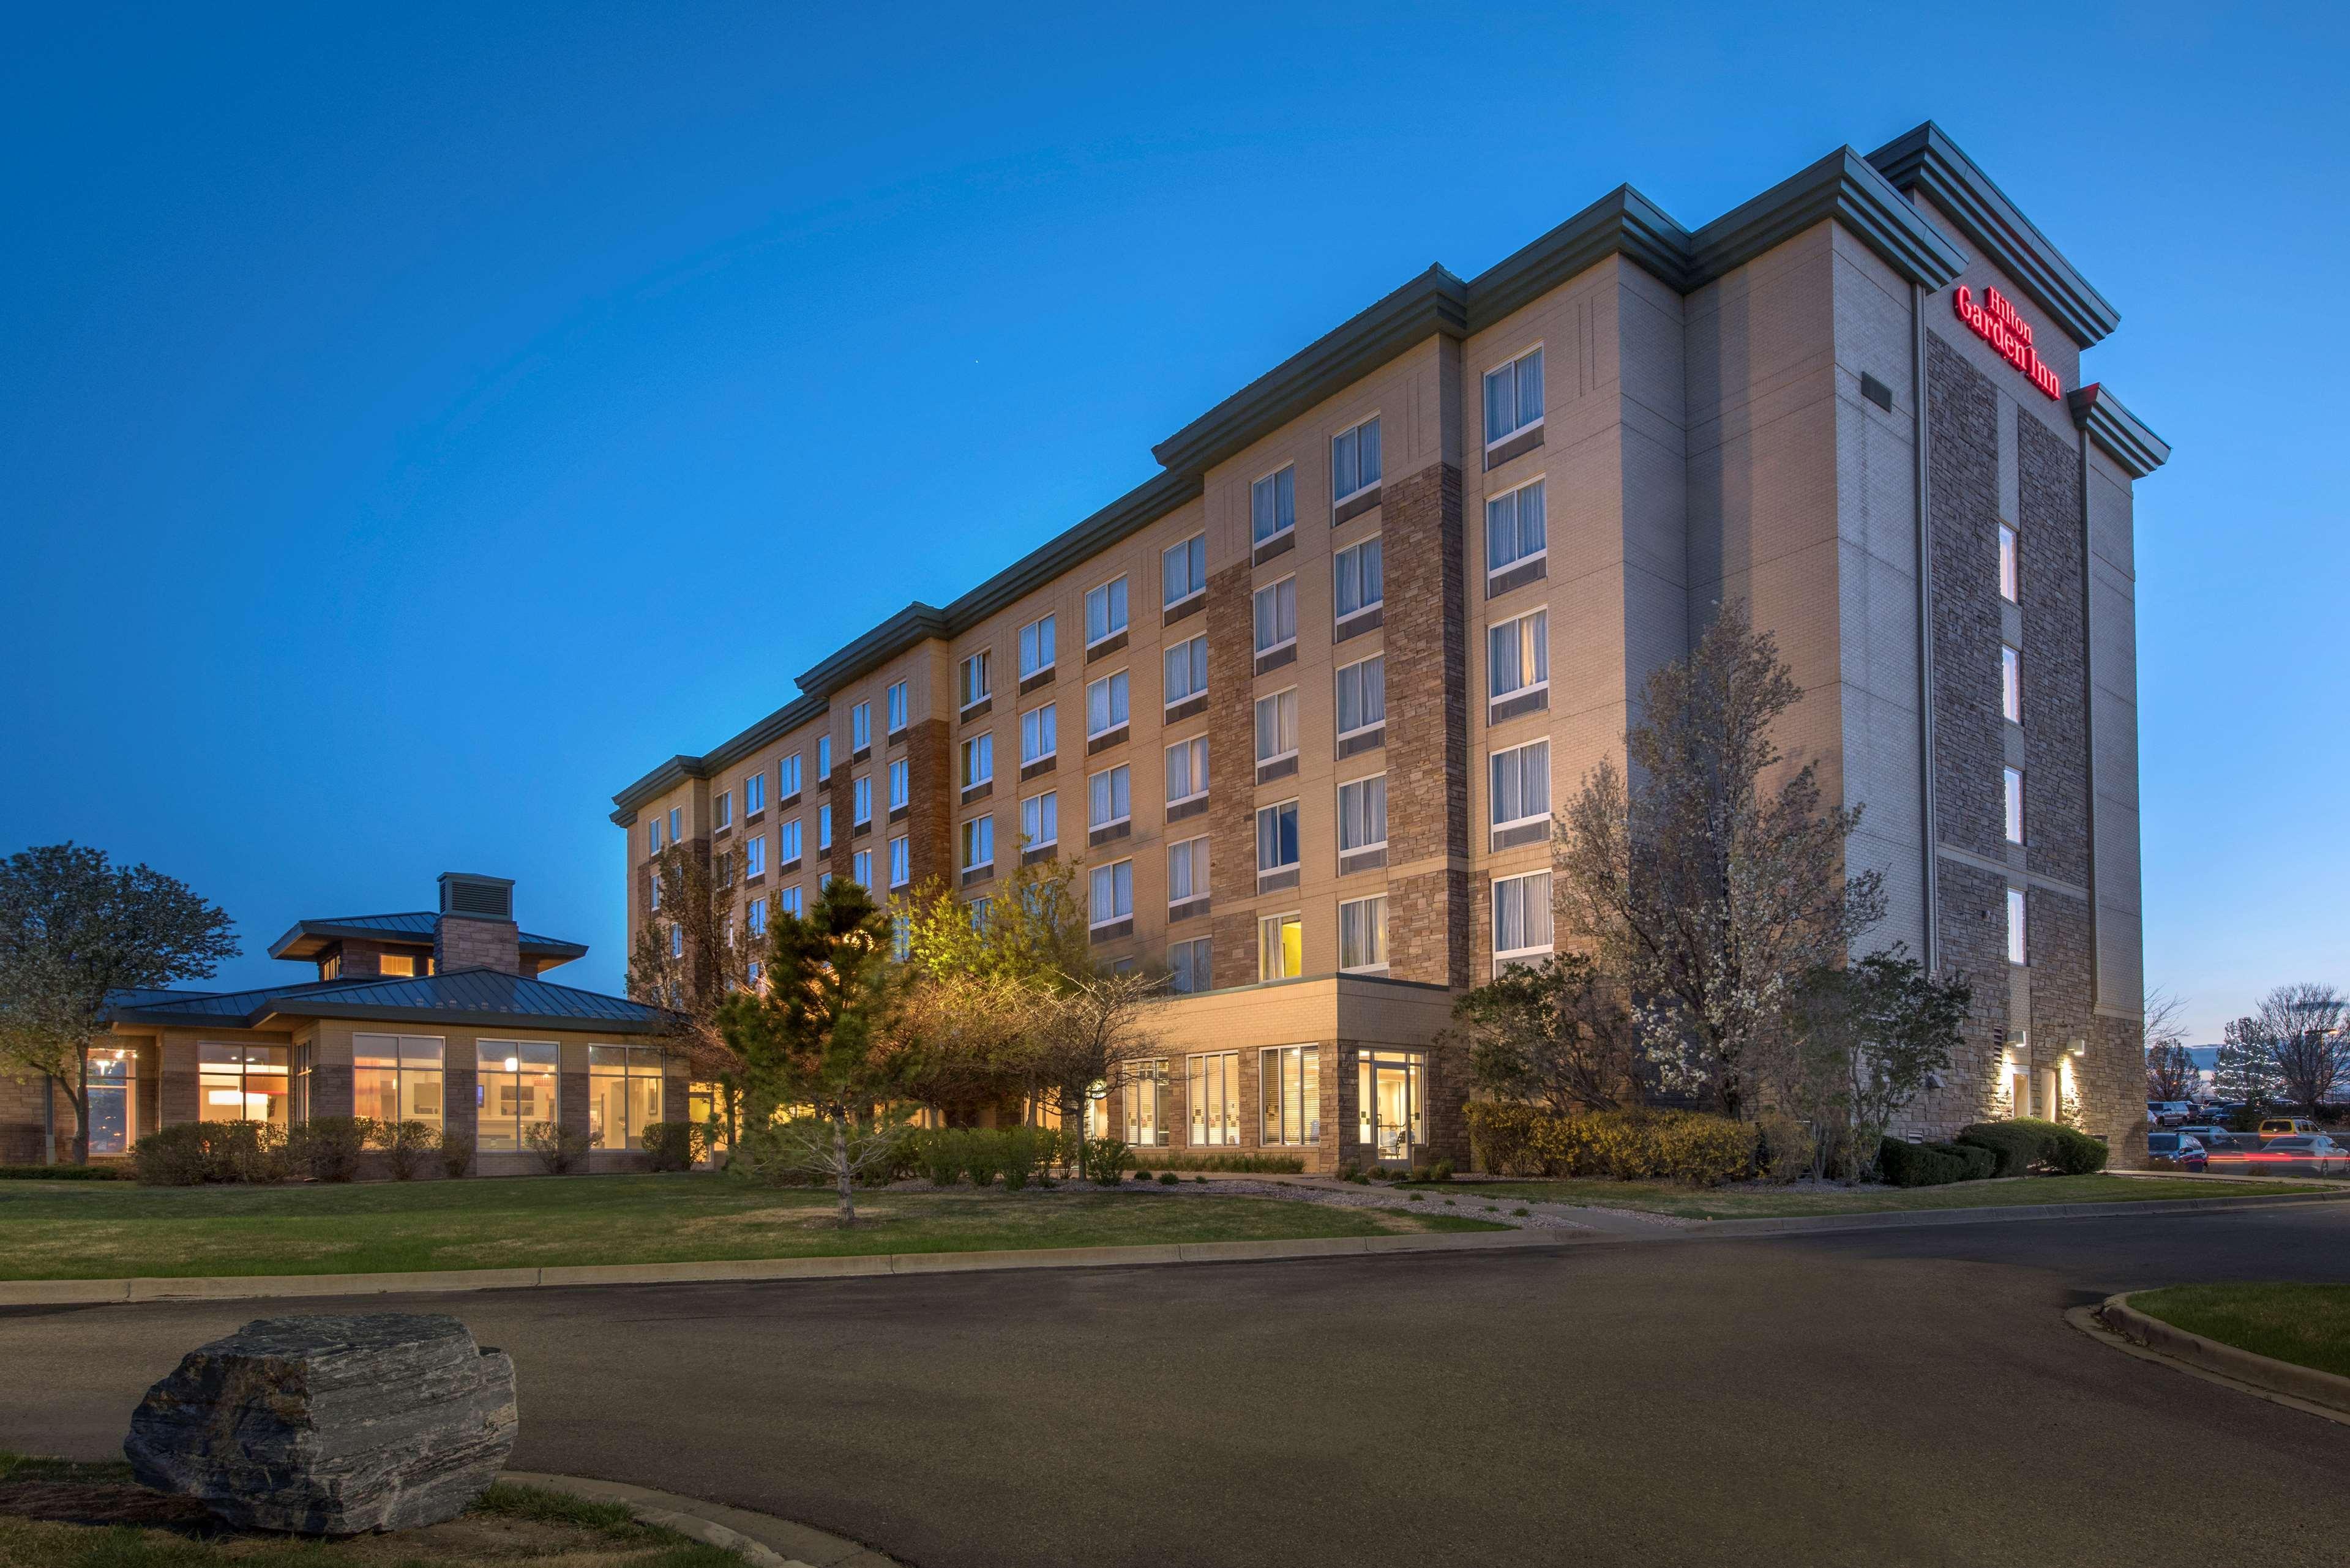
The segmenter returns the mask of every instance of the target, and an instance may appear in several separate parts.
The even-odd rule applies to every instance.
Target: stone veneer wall
[[[513,921],[444,915],[435,921],[434,968],[436,972],[470,968],[488,969],[509,974],[523,973],[518,947],[518,926]]]
[[[1258,979],[1254,904],[1255,867],[1253,568],[1246,557],[1210,576],[1205,613],[1210,662],[1208,729],[1210,801],[1206,829],[1210,838],[1211,912],[1207,924],[1212,939],[1211,972],[1216,988],[1253,983]],[[1243,1067],[1249,1081],[1253,1082],[1254,1063]]]
[[[949,724],[944,719],[931,718],[912,724],[903,753],[909,763],[910,813],[903,830],[910,837],[910,874],[917,888],[933,877],[952,879],[959,871],[954,863],[955,818]],[[887,815],[886,763],[882,771],[877,811]]]
[[[1414,869],[1389,878],[1388,913],[1390,972],[1394,977],[1459,986],[1471,984],[1471,903],[1468,869],[1469,767],[1467,669],[1461,472],[1440,462],[1383,486],[1382,523],[1385,608],[1388,865]]]

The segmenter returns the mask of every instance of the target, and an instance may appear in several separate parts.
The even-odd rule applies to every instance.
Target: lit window
[[[864,751],[869,749],[871,743],[870,702],[858,702],[851,708],[852,750]]]
[[[991,659],[988,650],[982,650],[962,659],[960,667],[960,706],[967,710],[992,695]]]
[[[1513,961],[1531,965],[1554,950],[1552,874],[1546,871],[1518,877],[1496,879],[1492,884],[1493,967],[1496,974]]]
[[[1262,1141],[1265,1145],[1312,1146],[1319,1143],[1320,1093],[1317,1047],[1294,1046],[1263,1050],[1261,1054],[1261,1085],[1263,1105]],[[1295,917],[1284,917],[1294,923]]]
[[[1193,1147],[1238,1145],[1238,1135],[1240,1088],[1237,1053],[1226,1052],[1191,1055],[1187,1063],[1190,1144]],[[1170,952],[1170,963],[1175,971],[1178,991],[1208,990],[1206,938],[1197,941],[1180,944]],[[1196,959],[1183,952],[1189,947],[1201,950]],[[1197,984],[1183,984],[1187,973],[1195,978]]]
[[[1088,782],[1088,829],[1097,830],[1128,821],[1130,817],[1130,769],[1127,764],[1120,765],[1092,774]]]
[[[779,788],[781,797],[787,799],[799,794],[802,787],[802,756],[795,753],[782,758],[779,766],[780,778]]]
[[[1544,415],[1543,350],[1538,348],[1484,375],[1485,442],[1489,448],[1542,422]]]
[[[2002,649],[2002,698],[2003,717],[2010,722],[2022,723],[2022,693],[2019,649],[2003,646]]]
[[[1338,791],[1339,847],[1342,856],[1385,847],[1387,841],[1387,792],[1384,774],[1340,784]]]
[[[1295,755],[1298,750],[1298,704],[1296,689],[1293,688],[1258,699],[1255,704],[1256,761],[1262,765]]]
[[[1126,1068],[1126,1079],[1118,1090],[1123,1140],[1131,1147],[1164,1147],[1170,1142],[1171,1130],[1168,1118],[1166,1063],[1163,1059],[1129,1063]]]
[[[2006,893],[2008,961],[2012,964],[2022,965],[2029,962],[2026,931],[2026,896],[2023,889],[2011,887]]]
[[[1499,830],[1549,817],[1550,810],[1549,742],[1545,740],[1495,753],[1490,758],[1490,785],[1489,815],[1492,827]]]
[[[1056,754],[1056,703],[1048,703],[1022,714],[1022,760],[1024,767]]]
[[[967,871],[993,866],[993,816],[989,815],[972,819],[962,825],[962,868]]]
[[[889,844],[890,887],[895,888],[902,887],[910,881],[910,844],[909,836],[892,837]]]
[[[786,864],[799,860],[802,855],[802,823],[795,819],[779,824],[776,834],[779,859]]]
[[[442,1125],[444,1042],[442,1038],[356,1033],[352,1036],[354,1114],[389,1124],[408,1120],[421,1121],[436,1128]]]
[[[1048,615],[1020,628],[1020,673],[1024,680],[1054,666],[1055,659],[1055,617]]]
[[[910,799],[910,762],[903,758],[890,762],[888,768],[889,805],[893,812],[908,806]]]
[[[1087,641],[1089,648],[1127,629],[1128,623],[1128,580],[1122,576],[1087,592],[1086,599]]]
[[[1539,480],[1488,500],[1486,506],[1487,563],[1489,576],[1546,555],[1545,483]]]
[[[1057,793],[1049,791],[1023,800],[1021,804],[1023,846],[1024,850],[1034,850],[1052,846],[1057,843]]]
[[[589,1145],[606,1150],[639,1149],[645,1127],[663,1118],[663,1068],[660,1051],[649,1046],[590,1045],[589,1050]]]
[[[1998,538],[1999,560],[1998,564],[2000,593],[2002,598],[2012,603],[2020,603],[2020,581],[2019,542],[2016,528],[2002,522],[1999,526]]]
[[[760,834],[749,836],[744,845],[744,869],[746,877],[762,877],[766,869],[766,835]]]
[[[1089,921],[1096,929],[1133,915],[1133,861],[1128,859],[1093,868],[1090,877]]]
[[[908,682],[901,680],[889,685],[885,694],[887,725],[889,732],[895,734],[908,728],[910,709]]]
[[[1257,810],[1258,868],[1260,876],[1295,869],[1299,863],[1298,802],[1292,800]]]
[[[989,732],[963,740],[961,748],[961,786],[967,790],[990,782],[993,778],[993,732]]]
[[[1212,989],[1211,967],[1211,939],[1204,937],[1173,944],[1170,950],[1171,989],[1180,993],[1194,993]],[[1199,1113],[1203,1103],[1195,1081],[1191,1103],[1195,1109],[1195,1129]],[[1233,1084],[1232,1113],[1237,1115],[1237,1082]],[[1203,1142],[1195,1130],[1193,1143]]]
[[[1205,591],[1205,536],[1203,533],[1170,547],[1162,553],[1162,591],[1164,607],[1172,607]]]
[[[554,1043],[479,1039],[476,1044],[477,1151],[515,1153],[527,1149],[533,1129],[550,1129],[556,1123],[559,1047]]]
[[[197,1118],[203,1121],[250,1121],[269,1123],[284,1130],[289,1123],[289,1047],[282,1045],[203,1043],[199,1045],[200,1092]],[[93,1069],[99,1062],[93,1053]]]
[[[764,810],[766,777],[763,772],[744,776],[743,782],[743,808],[746,816]]]
[[[1380,428],[1378,418],[1375,417],[1333,438],[1331,448],[1332,468],[1332,492],[1335,502],[1341,503],[1378,485],[1381,476]]]
[[[1211,888],[1209,872],[1209,838],[1203,836],[1170,846],[1168,853],[1170,905],[1174,905],[1209,895]]]
[[[856,777],[852,784],[852,822],[858,826],[869,826],[872,816],[872,781],[869,774]]]
[[[1260,919],[1260,980],[1267,981],[1295,978],[1302,974],[1302,917],[1295,912]]]
[[[1255,481],[1252,487],[1253,544],[1261,545],[1290,531],[1295,525],[1295,468],[1288,466]]]
[[[1382,971],[1388,969],[1387,924],[1387,898],[1382,895],[1339,904],[1340,970],[1348,971]]]
[[[2004,826],[2006,840],[2012,844],[2024,844],[2024,776],[2022,771],[2012,767],[2003,768]]]
[[[1208,789],[1208,757],[1206,738],[1201,737],[1169,747],[1166,753],[1166,799],[1168,805],[1174,805],[1204,796]]]
[[[1341,623],[1360,613],[1380,607],[1383,601],[1383,558],[1381,539],[1377,535],[1336,553],[1334,562],[1334,597],[1336,619]]]
[[[1342,742],[1384,724],[1384,654],[1340,668],[1336,675],[1337,733]]]
[[[722,829],[731,826],[733,818],[731,792],[721,791],[717,794],[713,802],[714,826]]]
[[[1292,576],[1254,592],[1254,643],[1259,657],[1295,643],[1297,633],[1296,603],[1296,579]]]
[[[1206,692],[1208,671],[1206,638],[1199,636],[1164,649],[1164,704],[1170,707]]]
[[[1129,716],[1128,671],[1120,670],[1089,683],[1087,692],[1088,739],[1096,738],[1126,725]]]
[[[1489,628],[1489,692],[1493,701],[1547,688],[1547,609],[1533,612]]]

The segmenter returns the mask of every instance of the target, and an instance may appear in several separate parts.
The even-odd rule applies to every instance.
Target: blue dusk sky
[[[2137,545],[2147,973],[2187,1000],[2199,1040],[2278,981],[2350,981],[2345,717],[2344,163],[2339,107],[2350,42],[2340,6],[1711,7],[1100,7],[406,5],[376,8],[20,7],[0,63],[7,225],[0,240],[1,851],[71,837],[186,877],[237,918],[247,949],[224,982],[281,977],[261,950],[296,917],[426,907],[444,868],[511,876],[525,925],[593,944],[560,979],[618,990],[625,954],[621,846],[608,796],[666,756],[715,744],[792,696],[792,675],[912,598],[943,602],[1155,472],[1149,445],[1434,260],[1469,276],[1626,181],[1693,228],[1844,142],[1866,151],[1930,117],[1943,124],[2116,305],[2123,326],[2085,364],[2176,448],[2139,494]]]

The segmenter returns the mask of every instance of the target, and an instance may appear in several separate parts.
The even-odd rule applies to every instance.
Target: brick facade
[[[1399,977],[1459,986],[1471,984],[1468,855],[1469,787],[1467,663],[1461,472],[1455,465],[1440,462],[1383,487],[1382,525],[1387,579],[1386,646],[1388,863],[1399,869],[1388,888],[1390,972]]]

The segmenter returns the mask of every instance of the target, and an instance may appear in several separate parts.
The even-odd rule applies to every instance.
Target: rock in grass
[[[190,1353],[172,1374],[152,1386],[133,1416],[124,1449],[138,1479],[150,1487],[198,1498],[220,1519],[236,1527],[328,1535],[417,1528],[454,1517],[477,1499],[501,1470],[515,1441],[517,1419],[512,1358],[500,1350],[480,1348],[461,1321],[442,1314],[375,1314],[265,1318]]]

